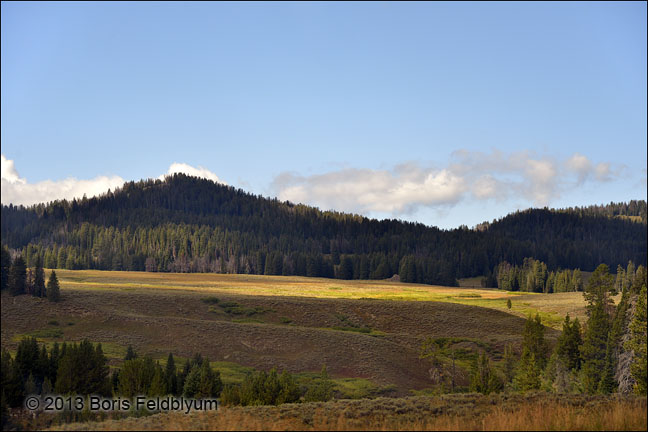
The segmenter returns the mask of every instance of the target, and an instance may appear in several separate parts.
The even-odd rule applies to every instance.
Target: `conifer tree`
[[[150,356],[143,356],[124,361],[119,376],[119,392],[126,397],[132,397],[141,394],[149,394],[154,377],[156,373],[156,365]]]
[[[46,290],[45,287],[45,277],[42,262],[40,255],[36,255],[36,259],[34,273],[34,295],[38,297],[45,297]]]
[[[125,361],[136,359],[138,357],[132,346],[133,345],[128,345],[127,350],[127,352],[124,358]]]
[[[609,267],[605,264],[600,264],[592,274],[583,293],[584,297],[588,304],[588,313],[591,313],[596,304],[602,304],[604,310],[608,315],[612,315],[612,306],[613,302],[611,297],[617,294],[614,288],[614,277],[609,272]]]
[[[34,273],[32,269],[27,267],[26,271],[25,286],[25,294],[36,296],[35,292],[34,281]]]
[[[487,394],[501,390],[502,383],[496,375],[491,367],[490,360],[483,351],[480,356],[474,360],[471,370],[470,390],[476,392]]]
[[[200,366],[198,388],[194,396],[194,397],[201,398],[215,397],[219,395],[222,389],[222,383],[220,377],[220,372],[214,372],[210,365],[209,359],[205,358]]]
[[[292,375],[284,370],[279,378],[280,387],[281,389],[279,397],[277,399],[277,404],[298,402],[300,395],[300,390]]]
[[[26,266],[24,261],[21,256],[17,256],[11,266],[9,272],[8,279],[9,291],[12,296],[20,295],[25,293],[26,277]]]
[[[584,390],[588,393],[594,393],[598,390],[598,386],[604,370],[607,350],[608,334],[610,326],[609,321],[609,317],[604,308],[604,299],[602,297],[590,307],[590,317],[588,321],[582,347],[581,345],[582,368],[582,379]]]
[[[174,359],[172,353],[169,353],[166,366],[165,373],[165,379],[167,387],[167,394],[177,395],[178,382],[177,373]]]
[[[534,353],[526,347],[524,347],[516,376],[515,375],[514,384],[517,389],[521,391],[526,391],[540,388],[541,384],[541,379],[540,379],[542,371],[537,361]]]
[[[200,386],[201,382],[200,372],[201,366],[196,363],[191,369],[189,373],[186,377],[184,381],[183,396],[190,398],[194,398],[200,390]]]
[[[504,371],[505,383],[508,384],[512,382],[515,375],[515,363],[516,361],[511,344],[507,344],[505,347],[504,356],[504,363],[503,367]]]
[[[149,397],[163,396],[167,394],[167,386],[164,377],[164,373],[160,365],[158,363],[155,368],[155,373],[152,380],[148,393],[147,393]]]
[[[580,353],[580,347],[582,343],[582,340],[580,332],[580,324],[577,317],[572,323],[570,320],[569,314],[567,314],[563,326],[562,334],[559,336],[555,350],[557,355],[569,370],[576,370],[580,369],[581,360]]]
[[[0,289],[3,290],[8,289],[9,273],[12,263],[10,254],[8,250],[5,245],[2,245],[0,259]]]
[[[109,371],[106,358],[103,353],[99,344],[95,349],[93,344],[86,339],[78,345],[74,344],[67,346],[64,343],[58,369],[56,382],[54,387],[56,392],[62,394],[72,394],[76,393],[84,395],[97,394],[107,396],[111,394],[110,388]]]
[[[1,376],[1,383],[2,393],[6,399],[6,404],[10,407],[19,407],[23,402],[24,395],[23,390],[23,377],[10,353],[4,348],[2,348],[1,357],[1,364],[0,368]]]
[[[604,394],[609,394],[614,392],[618,386],[614,376],[615,368],[614,350],[611,332],[608,335],[608,340],[603,367],[601,374],[601,378],[598,384],[598,392]]]
[[[58,302],[60,299],[60,291],[58,279],[54,270],[52,270],[50,276],[48,280],[46,292],[48,300],[54,302]]]
[[[327,401],[331,399],[333,395],[333,383],[329,376],[325,365],[323,365],[319,378],[315,382],[307,391],[304,397],[306,401],[310,402],[321,401]]]
[[[625,348],[634,351],[634,359],[630,367],[631,373],[635,381],[634,389],[635,393],[645,396],[647,392],[647,362],[648,358],[647,353],[647,295],[646,286],[644,283],[638,296],[633,319],[630,325],[631,339],[625,344]]]
[[[523,335],[523,347],[527,348],[528,351],[534,355],[535,361],[540,369],[543,369],[546,364],[547,346],[544,338],[545,328],[542,324],[539,314],[536,314],[535,318],[531,318],[530,314],[525,324]]]

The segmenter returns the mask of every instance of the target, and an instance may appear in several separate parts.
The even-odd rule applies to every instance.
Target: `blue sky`
[[[159,176],[174,171],[197,173],[255,193],[379,217],[394,217],[449,228],[497,218],[517,209],[538,206],[560,207],[646,198],[646,76],[646,2],[506,3],[45,3],[2,2],[1,92],[2,202],[28,203],[87,193],[92,194],[125,181]]]

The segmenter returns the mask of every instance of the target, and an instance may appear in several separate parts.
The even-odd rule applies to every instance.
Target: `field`
[[[170,351],[180,365],[198,351],[209,358],[226,383],[240,383],[249,371],[276,368],[294,373],[300,386],[308,386],[324,364],[334,380],[336,402],[267,407],[223,408],[216,414],[185,416],[172,413],[137,419],[115,420],[97,424],[73,424],[65,427],[85,429],[351,429],[380,428],[409,429],[517,429],[522,427],[509,412],[518,411],[546,419],[549,408],[564,418],[553,423],[527,423],[527,429],[563,428],[559,421],[570,421],[574,429],[645,428],[645,399],[617,399],[540,396],[528,397],[500,395],[487,398],[470,394],[435,396],[441,391],[430,362],[419,355],[423,341],[430,339],[442,364],[448,363],[450,350],[455,353],[457,370],[454,376],[458,391],[467,391],[469,363],[480,353],[485,351],[497,366],[508,343],[519,351],[526,315],[540,313],[548,327],[545,334],[551,346],[557,337],[565,314],[586,318],[582,293],[542,294],[514,293],[492,289],[432,286],[383,281],[350,281],[293,277],[239,275],[80,271],[58,270],[63,300],[59,304],[28,296],[11,297],[2,292],[2,346],[13,352],[21,338],[30,335],[50,345],[55,342],[88,340],[100,342],[112,368],[120,366],[129,344],[141,354],[149,354],[163,363]],[[506,304],[510,298],[513,307],[509,310]]]
[[[387,281],[349,281],[315,278],[275,276],[205,274],[82,271],[59,270],[57,273],[65,288],[84,290],[90,290],[98,288],[125,291],[156,289],[188,291],[192,292],[268,296],[326,298],[331,299],[364,299],[414,301],[439,301],[487,307],[504,311],[523,317],[530,313],[541,312],[544,323],[558,329],[566,313],[583,319],[585,315],[585,304],[581,293],[562,293],[549,295],[503,291],[494,289],[474,288],[479,282],[471,279],[460,281],[462,285],[468,285],[472,288],[460,287],[449,287],[399,283]],[[512,310],[506,309],[506,300],[512,299]]]
[[[163,362],[170,351],[182,362],[197,352],[207,356],[221,372],[225,382],[240,382],[251,368],[267,370],[273,367],[299,374],[305,382],[325,364],[336,381],[339,397],[377,396],[381,394],[406,395],[432,386],[428,361],[419,357],[421,342],[429,337],[463,354],[457,365],[465,369],[473,356],[485,349],[495,361],[500,360],[505,344],[511,343],[518,348],[526,314],[539,311],[550,325],[559,327],[565,313],[582,317],[584,304],[580,293],[549,295],[511,293],[489,289],[473,289],[407,284],[383,281],[347,281],[324,279],[239,275],[80,271],[59,270],[63,301],[57,304],[26,296],[2,298],[2,345],[12,350],[23,336],[29,335],[47,343],[87,339],[101,343],[113,366],[118,366],[128,345]],[[546,335],[551,342],[559,333],[549,328]],[[509,297],[514,305],[510,312],[505,305]],[[458,381],[466,384],[467,375],[463,374]]]

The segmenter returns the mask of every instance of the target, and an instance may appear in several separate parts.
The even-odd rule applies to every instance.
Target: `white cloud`
[[[577,152],[566,161],[566,167],[576,173],[578,177],[578,182],[580,183],[584,182],[591,173],[592,169],[592,165],[588,158],[578,153]]]
[[[27,206],[38,203],[42,203],[60,199],[82,198],[84,194],[88,197],[96,196],[109,190],[120,187],[125,183],[124,179],[118,176],[99,176],[89,180],[79,179],[72,177],[57,181],[49,180],[33,183],[29,183],[26,179],[21,177],[15,167],[14,162],[1,155],[1,203],[6,204],[23,205]],[[173,163],[169,168],[167,174],[179,173],[206,178],[218,182],[223,183],[214,173],[202,167],[196,168],[183,163]],[[163,179],[164,175],[159,177]]]
[[[218,183],[227,184],[219,179],[216,174],[205,168],[201,166],[194,167],[185,163],[181,163],[173,162],[167,171],[166,175],[171,175],[177,173],[182,173],[186,174],[190,176],[194,176],[204,178]],[[161,175],[163,176],[157,177],[161,180],[163,180],[165,175]]]
[[[292,173],[284,173],[276,177],[272,185],[278,197],[283,200],[314,205],[324,209],[333,209],[366,214],[374,212],[391,214],[395,216],[413,213],[422,208],[439,208],[452,206],[465,199],[502,201],[512,198],[521,198],[538,206],[548,205],[566,191],[580,186],[587,181],[608,181],[619,175],[620,169],[615,170],[607,163],[594,164],[586,157],[577,153],[563,161],[548,156],[540,157],[528,151],[515,152],[508,154],[493,149],[490,153],[459,150],[451,153],[451,161],[447,167],[424,168],[418,163],[401,164],[387,170],[355,169],[346,169],[310,176],[302,176]]]
[[[492,198],[496,198],[498,195],[498,191],[502,188],[498,181],[491,174],[487,174],[478,178],[474,183],[471,191],[474,197],[482,200]]]
[[[384,212],[396,214],[410,213],[420,205],[435,206],[455,203],[464,191],[465,187],[461,179],[447,170],[427,171],[415,167],[408,172],[398,172],[382,170],[354,169],[347,169],[330,173],[308,177],[302,177],[287,173],[278,176],[273,183],[274,188],[278,190],[279,199],[318,205],[323,208],[352,212]]]
[[[16,169],[15,169],[13,160],[6,159],[4,155],[1,155],[1,162],[0,166],[1,174],[1,178],[11,183],[25,183],[25,179],[21,179]]]

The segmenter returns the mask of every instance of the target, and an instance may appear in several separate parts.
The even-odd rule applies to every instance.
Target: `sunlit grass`
[[[561,323],[567,313],[574,317],[585,318],[585,304],[581,293],[540,294],[507,291],[492,289],[451,287],[370,280],[355,280],[351,281],[331,279],[287,276],[235,275],[230,274],[166,273],[129,272],[85,270],[57,270],[62,289],[83,290],[102,290],[163,293],[167,290],[182,291],[189,293],[300,297],[339,299],[367,299],[401,301],[437,301],[492,308],[524,317],[539,313],[545,324],[555,328],[561,328]],[[512,300],[512,309],[507,309],[507,299]]]

